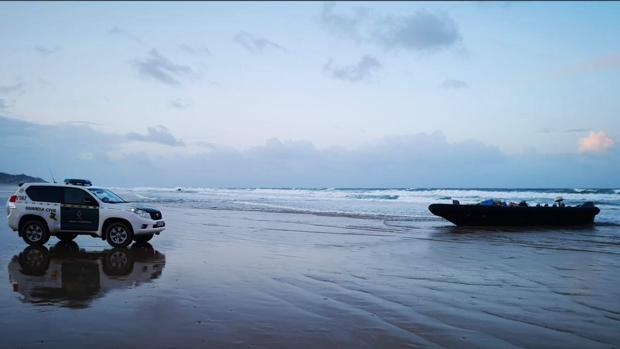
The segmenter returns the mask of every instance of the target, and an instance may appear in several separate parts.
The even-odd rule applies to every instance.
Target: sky
[[[57,177],[86,177],[105,185],[147,186],[390,187],[620,187],[620,94],[620,2],[549,2],[341,2],[101,3],[1,3],[0,13],[0,171],[48,177],[51,168]]]

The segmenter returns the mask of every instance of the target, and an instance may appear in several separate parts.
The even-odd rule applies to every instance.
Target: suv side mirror
[[[96,201],[91,197],[85,197],[84,202],[85,204],[96,205]]]

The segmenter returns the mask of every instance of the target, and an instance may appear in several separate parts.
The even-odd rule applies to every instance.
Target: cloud
[[[182,186],[253,187],[538,187],[617,187],[617,175],[620,171],[620,153],[613,148],[598,157],[579,154],[550,155],[530,153],[517,155],[504,153],[496,147],[473,140],[456,142],[450,141],[440,132],[413,134],[378,139],[352,149],[335,148],[319,149],[309,141],[272,139],[259,146],[242,150],[205,142],[188,142],[184,148],[145,143],[132,148],[127,145],[136,144],[125,135],[101,132],[85,125],[67,124],[44,125],[0,117],[0,152],[12,155],[0,157],[0,168],[42,177],[48,177],[49,166],[58,178],[85,177],[100,185],[121,186]],[[137,136],[147,139],[149,134]]]
[[[190,104],[178,98],[170,101],[169,105],[171,108],[180,109],[184,109],[188,107],[189,105]]]
[[[156,80],[168,85],[178,85],[181,83],[177,80],[182,76],[186,76],[192,73],[192,69],[188,66],[174,63],[167,58],[159,54],[157,50],[153,49],[150,50],[146,59],[142,60],[135,60],[131,63],[137,70],[140,76]]]
[[[130,40],[139,44],[143,44],[143,42],[139,37],[132,33],[128,31],[115,26],[109,32],[108,30],[108,34],[117,36],[125,38]]]
[[[450,47],[461,41],[462,38],[457,25],[453,19],[444,13],[419,10],[408,15],[390,16],[374,15],[366,8],[356,8],[352,14],[346,15],[334,13],[334,3],[325,3],[321,13],[321,21],[326,30],[339,38],[349,39],[359,42],[375,44],[386,49],[402,49],[414,51],[434,51]]]
[[[3,100],[5,99],[0,98],[0,112],[5,110],[7,109],[7,105],[5,101]]]
[[[571,128],[573,129],[568,129],[562,130],[566,133],[576,133],[587,132],[591,130],[587,128]]]
[[[54,48],[47,47],[38,45],[33,48],[38,54],[45,55],[45,56],[50,55],[59,51],[60,50],[58,47]]]
[[[180,140],[174,137],[166,127],[159,125],[154,127],[148,127],[147,134],[131,133],[127,134],[127,139],[136,141],[157,143],[166,145],[175,146],[184,146],[184,143]]]
[[[17,82],[11,85],[0,85],[0,93],[23,93],[24,89],[24,83],[20,81]]]
[[[353,14],[349,15],[343,15],[334,13],[335,3],[331,2],[325,2],[320,15],[321,21],[324,27],[332,34],[341,38],[357,40],[361,41],[362,39],[361,27],[370,19],[370,12],[368,8],[360,7],[356,7]]]
[[[187,143],[190,145],[193,145],[204,148],[215,149],[217,146],[214,144],[210,142],[200,141],[192,141]]]
[[[542,128],[537,132],[546,134],[551,133],[581,133],[590,131],[590,129],[586,128],[578,128],[564,129],[546,128]]]
[[[606,151],[613,146],[614,140],[609,137],[602,131],[595,132],[591,131],[588,136],[584,137],[579,140],[579,147],[578,149],[580,153],[597,153]]]
[[[87,121],[73,120],[68,120],[70,121],[66,121],[58,123],[58,125],[63,125],[82,126],[101,126],[102,124],[94,122]]]
[[[86,126],[65,124],[47,125],[32,123],[10,118],[0,117],[0,152],[13,155],[0,157],[0,169],[14,169],[23,168],[30,173],[37,173],[41,176],[48,177],[48,167],[52,169],[56,175],[61,175],[65,177],[79,176],[84,172],[85,164],[80,158],[80,154],[93,153],[97,165],[104,167],[111,164],[107,160],[105,153],[115,148],[123,141],[123,137],[113,134],[99,132]],[[74,144],[80,144],[79,148]]]
[[[446,79],[446,80],[442,82],[441,87],[448,89],[464,89],[469,88],[469,85],[465,82],[460,80],[454,79]]]
[[[620,69],[620,53],[614,53],[610,54],[594,57],[580,63],[566,66],[561,69],[561,73],[571,74],[593,72],[603,71],[616,69]]]
[[[283,47],[276,43],[265,38],[261,37],[257,37],[247,32],[239,32],[233,37],[233,41],[237,43],[243,47],[247,50],[253,53],[262,53],[269,50],[273,50],[286,51]]]
[[[356,82],[369,79],[383,66],[381,64],[377,59],[370,55],[365,55],[360,60],[360,61],[352,65],[346,66],[334,66],[331,60],[324,65],[323,69],[331,78],[352,82]]]
[[[183,43],[179,45],[179,49],[184,52],[194,55],[203,54],[209,56],[211,55],[211,51],[208,48],[204,47],[194,47]]]
[[[455,22],[451,18],[444,14],[434,13],[426,11],[419,11],[411,15],[399,17],[387,17],[377,25],[376,39],[384,46],[388,48],[401,48],[420,51],[427,50],[434,50],[448,47],[461,40],[460,34]]]

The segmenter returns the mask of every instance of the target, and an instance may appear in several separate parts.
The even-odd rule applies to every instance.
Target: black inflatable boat
[[[594,223],[594,218],[601,210],[589,202],[579,206],[547,206],[513,206],[469,204],[460,204],[456,202],[453,204],[430,204],[429,209],[433,214],[441,217],[453,223],[458,226],[569,226],[590,225]]]

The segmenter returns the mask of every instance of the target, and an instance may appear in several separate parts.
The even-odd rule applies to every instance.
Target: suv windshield
[[[89,188],[88,191],[89,191],[95,195],[96,195],[98,199],[105,203],[122,203],[127,202],[124,200],[119,196],[111,191],[106,189],[96,188]]]

